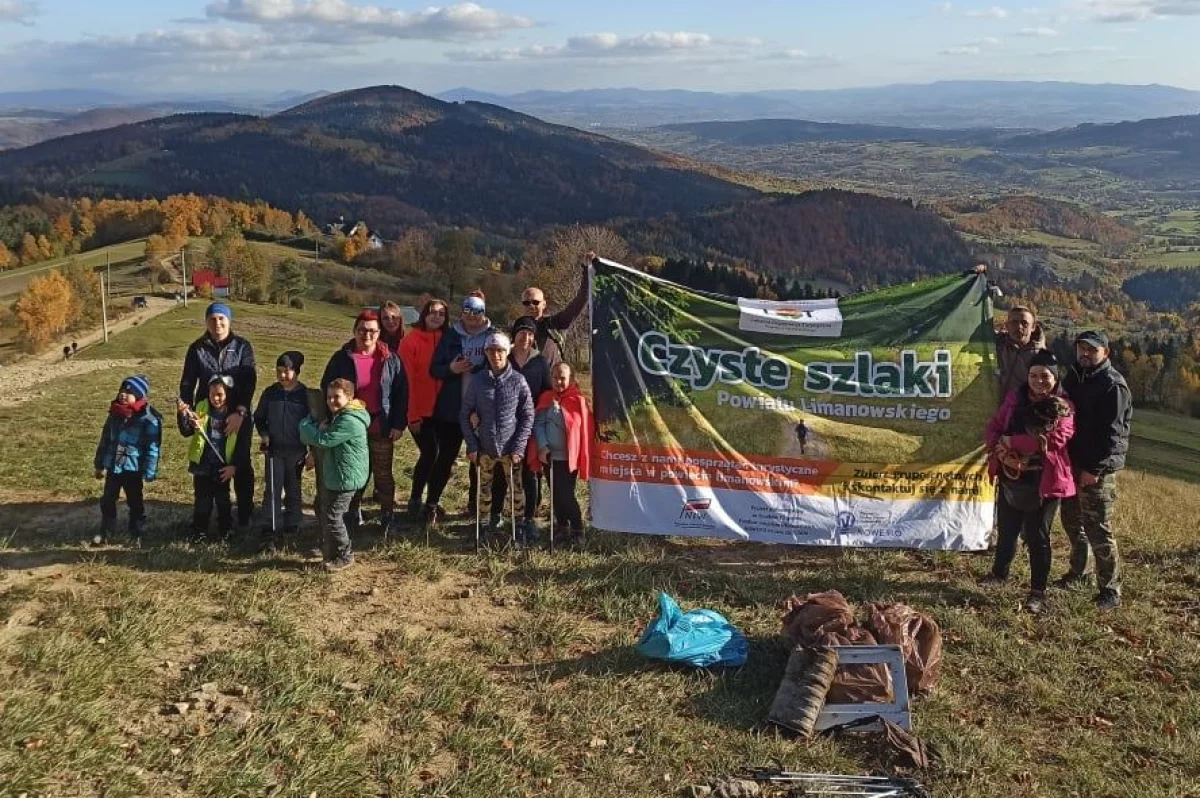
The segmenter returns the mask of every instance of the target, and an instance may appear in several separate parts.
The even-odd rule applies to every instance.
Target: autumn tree
[[[444,297],[452,303],[478,279],[479,264],[474,248],[476,233],[468,230],[454,230],[444,233],[438,242],[432,260],[432,267],[425,273],[428,287],[434,295]]]
[[[387,249],[387,269],[395,274],[405,276],[415,276],[425,271],[433,261],[435,252],[434,241],[428,232],[420,228],[412,228],[404,233],[399,240],[389,245]]]
[[[607,259],[624,263],[629,258],[629,247],[623,238],[610,228],[598,226],[577,226],[555,229],[539,248],[527,251],[522,267],[522,284],[540,287],[545,295],[548,307],[551,311],[563,308],[575,296],[581,277],[581,265],[585,262],[587,253],[592,252]],[[578,361],[586,357],[589,328],[585,323],[572,325],[565,335],[568,356]],[[524,313],[523,309],[514,308],[514,313]]]
[[[10,268],[15,265],[17,261],[16,258],[2,241],[0,241],[0,270]]]
[[[303,210],[297,211],[295,219],[295,228],[301,235],[310,237],[314,235],[319,231],[317,225],[305,214]]]
[[[25,233],[21,239],[20,256],[21,263],[25,265],[31,264],[36,262],[42,258],[36,239],[31,233]]]
[[[65,330],[71,319],[75,301],[70,283],[59,271],[52,269],[46,275],[34,277],[16,302],[15,309],[19,325],[24,333],[27,346],[35,350],[45,345],[57,334]]]
[[[65,277],[71,288],[73,302],[70,317],[71,325],[81,327],[89,327],[99,323],[102,316],[101,282],[99,276],[93,269],[81,264],[73,264],[66,269]]]

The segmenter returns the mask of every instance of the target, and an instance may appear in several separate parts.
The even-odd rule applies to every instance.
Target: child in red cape
[[[551,390],[545,391],[537,400],[533,439],[529,444],[537,447],[536,455],[527,458],[534,470],[540,470],[543,464],[550,466],[553,481],[552,508],[556,524],[568,528],[568,544],[582,544],[584,532],[582,512],[576,496],[577,481],[589,477],[590,450],[593,439],[593,423],[588,402],[572,379],[572,367],[560,361],[551,370]]]

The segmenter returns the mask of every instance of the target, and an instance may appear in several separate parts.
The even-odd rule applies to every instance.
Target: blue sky
[[[1170,84],[1200,90],[1200,0],[1060,0],[919,2],[776,0],[611,0],[583,3],[536,0],[487,0],[438,6],[399,0],[0,0],[0,91],[74,87],[104,88],[126,94],[219,93],[334,90],[378,83],[398,83],[428,92],[464,85],[497,92],[623,86],[729,91],[860,86],[956,79],[1017,79]]]

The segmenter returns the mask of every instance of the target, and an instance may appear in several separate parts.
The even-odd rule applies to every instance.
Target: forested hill
[[[744,261],[752,270],[774,276],[800,278],[825,277],[854,287],[884,285],[968,268],[974,263],[965,242],[935,213],[916,209],[907,201],[837,190],[825,190],[790,196],[766,197],[703,213],[627,223],[622,231],[637,249],[670,257],[694,257],[698,252],[718,260]]]
[[[694,170],[684,161],[482,103],[448,103],[398,87],[373,87],[326,96],[268,118],[228,114],[187,114],[57,139],[23,149],[0,152],[0,202],[13,200],[29,189],[47,193],[140,196],[191,192],[265,200],[281,208],[303,209],[317,220],[346,214],[371,218],[372,226],[388,235],[408,223],[426,221],[525,230],[548,223],[601,222],[618,217],[642,217],[673,212],[685,214],[754,196],[749,189]]]

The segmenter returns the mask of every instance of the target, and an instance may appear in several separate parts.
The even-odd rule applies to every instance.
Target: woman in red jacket
[[[423,512],[428,520],[435,521],[439,508],[425,508],[423,497],[431,472],[439,451],[439,443],[434,425],[429,422],[442,383],[430,375],[430,364],[447,323],[448,307],[444,301],[435,298],[426,302],[417,321],[400,342],[399,356],[409,380],[409,390],[407,423],[420,452],[414,471],[408,509],[409,518],[416,520]]]
[[[1051,563],[1050,531],[1061,500],[1076,494],[1067,445],[1074,433],[1074,409],[1060,388],[1056,357],[1044,349],[1032,358],[1026,384],[1008,393],[986,430],[985,438],[989,453],[989,474],[998,479],[997,502],[998,538],[992,573],[984,579],[984,584],[1001,584],[1007,580],[1019,539],[1024,539],[1029,552],[1031,574],[1030,591],[1024,607],[1034,614],[1042,609]]]

